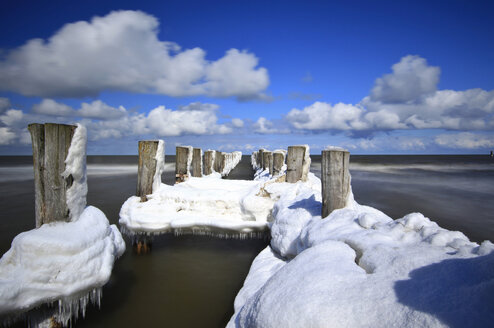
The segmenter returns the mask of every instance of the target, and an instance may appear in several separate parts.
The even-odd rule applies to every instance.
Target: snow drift
[[[321,203],[320,180],[310,173],[308,182],[295,184],[281,192],[273,210],[273,220],[270,224],[272,237],[271,244],[256,257],[242,288],[235,299],[235,312],[227,327],[444,327],[448,326],[465,327],[490,326],[494,321],[494,246],[489,240],[479,245],[470,241],[460,232],[443,229],[420,213],[412,213],[396,221],[374,208],[357,204],[350,195],[345,208],[333,212],[326,219],[321,219]]]

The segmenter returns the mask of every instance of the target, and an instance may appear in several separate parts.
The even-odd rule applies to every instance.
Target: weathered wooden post
[[[192,159],[192,147],[188,146],[176,146],[176,166],[175,170],[176,176],[176,183],[180,183],[185,181],[188,179],[190,172],[189,173],[190,166]]]
[[[214,172],[215,152],[216,151],[210,150],[209,150],[204,153],[204,175],[209,175],[213,173]]]
[[[263,152],[266,150],[262,148],[260,150],[259,148],[257,159],[258,168],[263,168],[264,170],[263,157]]]
[[[195,177],[202,177],[202,150],[199,148],[193,148],[192,165],[192,176]]]
[[[271,175],[273,171],[273,153],[270,151],[264,151],[263,154],[263,170],[268,170]]]
[[[215,151],[214,166],[214,171],[221,173],[222,171],[221,164],[222,166],[223,159],[222,152],[220,151]]]
[[[36,228],[45,223],[57,221],[69,221],[69,211],[66,200],[66,191],[71,186],[73,181],[71,175],[66,179],[62,178],[62,174],[65,170],[65,162],[76,127],[72,125],[56,124],[52,123],[40,124],[35,123],[28,125],[32,141],[34,174],[35,192],[35,206]]]
[[[309,146],[305,145],[299,146],[289,146],[287,156],[287,174],[286,181],[290,183],[295,183],[298,181],[307,181],[310,164]]]
[[[157,140],[147,140],[145,141],[139,141],[138,146],[138,151],[139,157],[138,164],[138,168],[137,189],[136,194],[141,198],[141,202],[147,202],[147,195],[152,194],[153,190],[153,182],[157,167],[157,162],[156,157],[158,149],[159,141]]]
[[[274,152],[273,153],[273,170],[272,175],[275,176],[279,175],[285,163],[285,153],[281,151],[276,151]]]
[[[333,210],[345,207],[347,200],[350,187],[349,160],[350,154],[348,151],[341,149],[322,150],[322,170],[321,174],[322,188],[322,218],[327,217]]]

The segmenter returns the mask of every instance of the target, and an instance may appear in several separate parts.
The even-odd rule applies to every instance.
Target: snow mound
[[[106,217],[99,209],[89,206],[84,210],[76,221],[68,222],[56,222],[45,224],[38,228],[20,234],[14,238],[10,250],[6,252],[0,260],[0,315],[25,311],[42,304],[59,300],[58,315],[66,324],[72,314],[78,315],[65,309],[73,307],[74,302],[78,303],[80,298],[84,298],[88,294],[101,293],[94,291],[99,289],[109,280],[115,259],[122,255],[125,250],[125,244],[120,233],[114,224],[110,226]],[[99,302],[99,295],[95,301]]]
[[[460,232],[446,230],[419,213],[413,213],[395,221],[376,209],[358,204],[350,197],[347,207],[334,211],[326,219],[321,219],[321,191],[316,187],[318,179],[311,174],[307,183],[298,183],[297,187],[284,190],[274,207],[271,228],[271,245],[257,256],[235,301],[235,312],[227,327],[443,327],[452,326],[463,327],[490,326],[494,320],[494,246],[489,240],[479,245],[470,241]]]
[[[223,180],[218,172],[201,178],[191,178],[185,182],[171,186],[162,183],[159,190],[148,196],[148,202],[140,202],[140,197],[132,196],[122,205],[119,222],[123,232],[130,235],[139,234],[159,234],[174,231],[180,234],[189,231],[200,234],[206,231],[214,235],[215,230],[219,235],[225,232],[240,233],[248,233],[262,231],[267,229],[274,203],[284,191],[267,179],[250,181],[240,180]]]

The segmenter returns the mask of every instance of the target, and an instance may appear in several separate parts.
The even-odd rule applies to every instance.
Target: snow
[[[72,176],[73,182],[67,191],[67,201],[70,217],[70,222],[53,222],[20,234],[13,239],[10,249],[0,258],[0,317],[13,318],[21,313],[46,303],[59,302],[54,315],[64,326],[72,318],[77,318],[80,311],[84,316],[86,307],[89,302],[100,304],[101,287],[109,280],[115,259],[125,252],[125,244],[119,231],[115,225],[110,225],[104,213],[92,206],[86,207],[87,186],[86,181],[86,130],[84,126],[77,125],[68,153],[65,170],[62,174],[66,179]]]
[[[460,232],[443,229],[420,213],[411,213],[396,221],[376,209],[356,203],[350,194],[346,207],[332,212],[326,219],[321,219],[320,180],[310,173],[307,183],[299,182],[279,193],[273,211],[273,220],[270,224],[272,237],[271,244],[256,257],[242,288],[235,299],[235,312],[227,327],[443,327],[452,326],[463,327],[490,326],[494,319],[494,245],[488,240],[479,245],[470,241]]]
[[[161,180],[162,174],[165,169],[165,159],[164,150],[165,144],[164,146],[164,141],[160,139],[158,142],[158,146],[155,158],[156,160],[156,169],[153,178],[152,190],[154,191],[158,190],[162,182]]]
[[[78,123],[72,138],[67,157],[65,161],[66,166],[62,176],[66,179],[70,176],[72,176],[73,182],[66,192],[67,204],[69,211],[70,220],[75,220],[80,216],[86,205],[87,185],[86,180],[86,145],[87,135],[86,128]]]
[[[266,230],[273,206],[282,191],[269,184],[267,179],[250,181],[240,180],[223,180],[218,172],[201,178],[191,177],[185,182],[171,186],[162,184],[158,191],[148,196],[148,202],[140,202],[140,197],[132,196],[122,205],[119,222],[124,232],[130,234],[159,234],[174,231],[180,234],[189,231],[200,233],[206,231],[221,234],[227,232],[244,234]]]
[[[56,222],[45,224],[38,228],[20,234],[14,238],[10,250],[6,252],[0,260],[0,315],[22,312],[42,304],[60,300],[60,306],[59,315],[69,311],[65,311],[66,307],[71,307],[74,302],[100,288],[109,280],[115,259],[123,254],[125,250],[125,244],[120,233],[114,224],[110,226],[104,214],[97,208],[90,206],[85,208],[77,220],[70,222]],[[66,313],[63,320],[68,320],[71,313]]]
[[[225,163],[223,169],[221,173],[222,176],[228,176],[231,171],[237,166],[240,161],[242,157],[242,153],[239,151],[234,151],[236,152],[228,153],[222,153],[225,159]]]

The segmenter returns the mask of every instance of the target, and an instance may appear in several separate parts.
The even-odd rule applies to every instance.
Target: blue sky
[[[83,123],[88,129],[88,154],[136,154],[138,140],[160,138],[166,141],[166,153],[174,153],[174,146],[189,144],[199,147],[249,153],[258,148],[284,148],[292,144],[310,144],[312,153],[318,153],[327,145],[343,146],[355,154],[486,153],[494,148],[494,53],[493,1],[139,1],[92,1],[78,2],[3,1],[0,5],[0,154],[31,154],[30,141],[26,126],[32,122]]]

